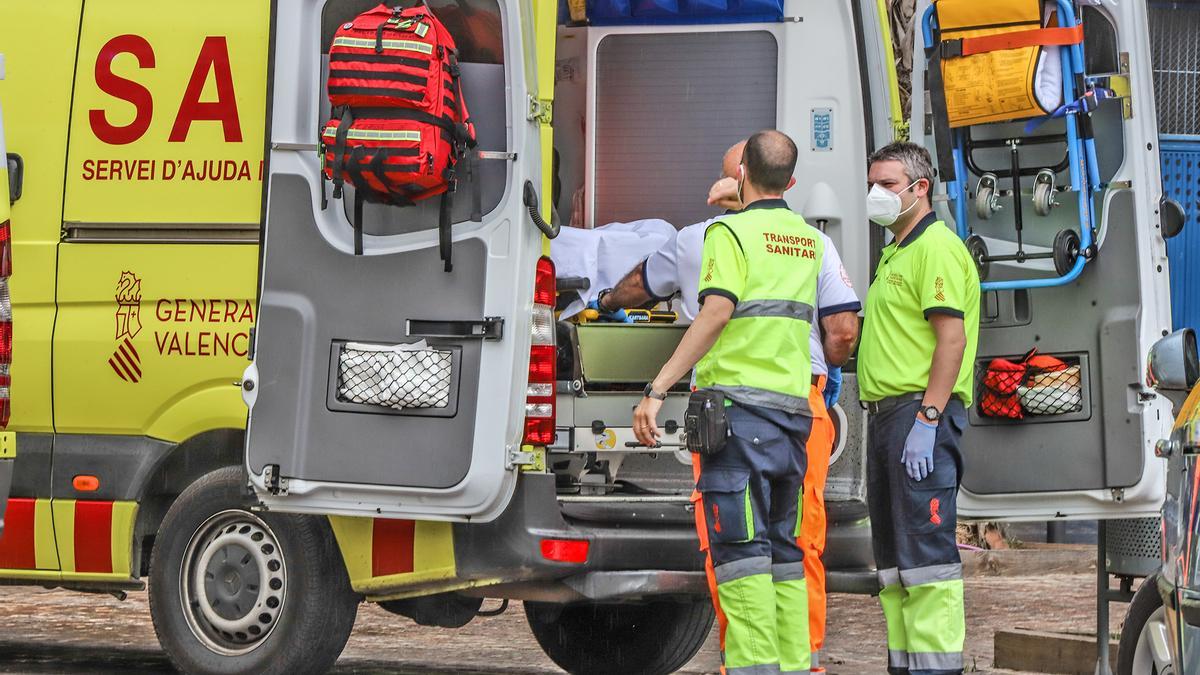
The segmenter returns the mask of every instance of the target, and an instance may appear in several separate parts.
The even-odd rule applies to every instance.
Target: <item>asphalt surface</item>
[[[144,593],[133,593],[123,602],[109,596],[19,587],[0,587],[0,673],[172,673],[170,664],[157,645]],[[354,632],[334,672],[379,675],[561,673],[542,653],[526,625],[519,603],[515,603],[501,616],[480,618],[460,630],[425,628],[372,606],[362,605]],[[1036,576],[967,578],[966,586],[968,623],[967,672],[1013,672],[992,670],[993,634],[998,629],[1017,628],[1088,631],[1094,627],[1094,577],[1087,574],[1060,574]],[[871,597],[835,595],[830,598],[829,631],[825,664],[832,675],[883,673],[884,625],[877,601]],[[718,661],[714,635],[683,673],[715,673]],[[1113,604],[1111,628],[1118,631],[1124,607]]]

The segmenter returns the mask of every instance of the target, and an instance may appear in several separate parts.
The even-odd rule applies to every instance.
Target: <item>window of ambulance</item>
[[[508,89],[500,7],[497,0],[429,0],[426,4],[452,35],[459,53],[463,94],[477,137],[477,151],[501,151],[509,146],[506,93]],[[473,165],[461,164],[458,169],[458,185],[452,200],[451,222],[457,224],[470,220],[478,200],[479,215],[485,216],[498,206],[504,194],[507,180],[507,162],[477,159]],[[369,202],[364,205],[362,221],[365,234],[392,235],[438,228],[440,198],[430,198],[418,202],[412,207],[397,208]],[[332,114],[326,88],[329,71],[329,49],[338,27],[378,5],[378,0],[329,0],[324,7],[321,26],[322,94],[319,120],[314,122],[319,133]],[[355,188],[346,182],[341,205],[348,221],[354,221]]]

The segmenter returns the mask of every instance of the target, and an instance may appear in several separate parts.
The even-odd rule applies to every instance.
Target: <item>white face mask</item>
[[[867,216],[873,222],[884,227],[888,227],[895,223],[900,217],[915,207],[919,200],[916,200],[906,208],[901,209],[903,205],[900,194],[914,187],[919,180],[914,182],[898,193],[892,191],[877,184],[873,185],[867,196]]]

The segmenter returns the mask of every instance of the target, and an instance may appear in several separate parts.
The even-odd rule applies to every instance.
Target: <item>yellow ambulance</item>
[[[376,0],[61,1],[0,3],[0,126],[9,196],[0,213],[11,243],[0,302],[0,387],[0,410],[12,406],[0,438],[0,581],[118,594],[147,587],[158,639],[177,668],[189,673],[302,673],[327,671],[343,648],[363,599],[427,625],[458,627],[477,617],[484,598],[520,600],[540,647],[567,672],[667,673],[682,667],[707,639],[713,618],[693,525],[691,458],[678,441],[688,392],[673,389],[660,418],[668,435],[661,449],[633,444],[630,411],[685,327],[560,322],[548,237],[574,206],[589,225],[657,217],[681,227],[713,215],[702,202],[725,148],[761,128],[779,128],[796,139],[801,151],[791,205],[825,230],[842,253],[850,279],[864,295],[883,236],[865,218],[866,155],[902,128],[884,1],[863,0],[615,0],[557,5],[550,0],[427,0],[461,48],[462,84],[478,133],[477,170],[459,190],[480,195],[477,221],[469,198],[454,200],[453,273],[440,265],[437,203],[400,208],[368,204],[362,217],[363,255],[354,255],[353,199],[327,194],[317,142],[330,113],[325,86],[332,35]],[[960,512],[972,517],[1128,517],[1158,513],[1163,475],[1152,442],[1168,428],[1164,402],[1137,395],[1142,355],[1169,320],[1162,239],[1153,231],[1157,191],[1144,6],[1093,7],[1085,29],[1105,52],[1122,53],[1134,96],[1104,106],[1106,179],[1101,254],[1073,288],[988,293],[980,358],[1020,354],[1032,343],[1081,363],[1084,407],[1069,416],[1017,425],[974,417]],[[862,444],[866,429],[851,366],[836,416],[840,431],[827,489],[829,589],[874,592]],[[348,400],[341,387],[345,356],[366,344],[398,354],[420,351],[450,366],[440,405],[413,411]],[[1050,463],[1038,472],[1005,469],[1012,458]],[[1073,330],[1055,332],[1068,314]]]

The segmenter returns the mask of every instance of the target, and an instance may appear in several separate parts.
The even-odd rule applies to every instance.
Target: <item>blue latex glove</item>
[[[933,471],[933,451],[935,443],[937,427],[917,418],[906,439],[901,459],[901,463],[905,464],[907,474],[914,480],[921,481]]]
[[[838,401],[842,385],[842,371],[841,367],[832,367],[827,374],[826,384],[823,393],[826,409],[831,410]]]
[[[597,299],[588,303],[587,308],[595,310],[600,314],[600,320],[604,321],[620,323],[633,323],[633,321],[627,314],[624,309],[620,309],[610,312],[601,310]]]

